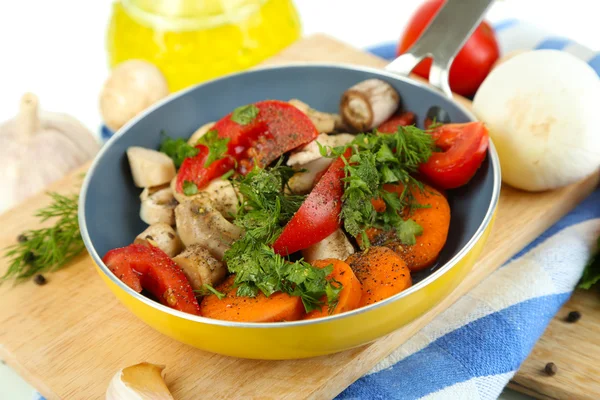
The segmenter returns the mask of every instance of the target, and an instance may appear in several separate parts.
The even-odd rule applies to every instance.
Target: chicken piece
[[[287,166],[300,167],[310,162],[323,157],[320,152],[317,142],[323,146],[332,147],[342,146],[351,142],[356,136],[346,133],[331,135],[321,133],[316,139],[290,155],[287,162]]]
[[[163,223],[157,223],[150,226],[136,237],[134,243],[139,244],[145,244],[147,242],[154,246],[159,248],[166,253],[169,257],[173,257],[180,253],[183,249],[183,244],[174,229],[169,224]]]
[[[199,244],[209,250],[212,255],[219,260],[222,260],[224,252],[229,248],[231,244],[241,236],[242,230],[225,219],[221,213],[217,210],[209,200],[201,197],[194,197],[179,204],[175,209],[176,226],[180,237],[183,243],[187,247],[195,244]]]
[[[326,170],[333,161],[333,159],[329,158],[321,157],[302,166],[303,172],[298,172],[293,175],[288,182],[288,185],[291,191],[295,194],[306,194],[310,192],[316,183],[315,180],[320,174]]]
[[[163,186],[156,190],[153,188],[145,188],[140,197],[141,201],[140,214],[140,218],[147,224],[151,225],[159,223],[165,223],[169,225],[175,225],[175,221],[174,210],[178,203],[174,196],[170,186]]]
[[[292,99],[288,102],[297,108],[309,117],[309,118],[313,123],[319,133],[330,133],[335,131],[337,127],[340,127],[342,123],[342,119],[340,115],[322,112],[313,109],[307,104],[297,99]]]
[[[203,136],[214,127],[215,123],[216,122],[210,122],[203,125],[194,132],[189,138],[187,143],[192,146],[195,146],[200,138]]]
[[[165,154],[157,151],[140,147],[134,146],[127,149],[127,155],[134,182],[137,187],[147,187],[158,186],[169,182],[176,174],[175,166],[172,159]]]
[[[354,254],[355,250],[343,231],[339,229],[319,242],[301,251],[305,261],[311,263],[317,260],[321,260],[331,258],[342,260],[346,260],[350,255]]]
[[[225,264],[212,256],[210,252],[199,244],[193,244],[188,247],[181,253],[173,259],[181,268],[188,279],[191,285],[194,290],[202,290],[204,284],[215,286],[221,283],[226,276],[227,270]]]
[[[238,193],[230,181],[217,178],[213,180],[204,188],[200,190],[197,194],[190,196],[180,193],[175,190],[176,178],[171,183],[171,188],[177,201],[180,203],[193,198],[203,198],[211,201],[216,209],[223,214],[226,219],[232,219],[237,213],[239,201],[238,197]]]

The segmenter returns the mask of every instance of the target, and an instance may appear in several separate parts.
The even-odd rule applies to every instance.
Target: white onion
[[[594,70],[584,62],[565,52],[553,50],[536,50],[517,55],[493,69],[478,90],[473,103],[474,112],[487,126],[500,158],[503,180],[507,184],[527,191],[541,191],[561,187],[582,179],[600,168],[600,81]]]

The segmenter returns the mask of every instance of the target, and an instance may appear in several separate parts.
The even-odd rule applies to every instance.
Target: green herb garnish
[[[161,144],[159,151],[164,153],[170,157],[173,161],[176,167],[178,169],[186,158],[197,156],[199,149],[189,145],[186,141],[180,138],[176,139],[169,138],[164,132],[161,132],[164,138]]]
[[[414,187],[423,191],[423,185],[411,175],[417,171],[420,164],[427,161],[431,155],[434,145],[433,137],[415,126],[400,126],[395,134],[384,134],[376,131],[372,134],[360,134],[348,146],[329,149],[320,146],[321,154],[326,157],[331,149],[330,157],[341,157],[348,147],[352,148],[352,155],[345,162],[345,186],[342,210],[340,216],[346,230],[355,237],[361,237],[363,247],[370,247],[365,233],[366,229],[373,227],[388,231],[395,230],[398,238],[402,243],[410,245],[416,243],[416,237],[422,233],[422,228],[411,219],[403,220],[402,215],[405,208],[414,206],[414,200],[411,191]],[[405,186],[401,194],[387,192],[383,187],[386,183],[400,183]],[[381,199],[385,204],[385,211],[377,212],[370,200],[376,198]]]
[[[194,290],[195,293],[199,296],[206,296],[210,294],[212,294],[216,295],[219,300],[223,300],[222,299],[227,296],[223,293],[214,288],[212,285],[208,284],[203,284],[201,290]]]
[[[198,140],[197,144],[205,145],[209,149],[209,153],[204,166],[207,167],[215,161],[223,157],[223,156],[227,151],[230,138],[219,138],[217,130],[210,130]]]
[[[270,246],[277,238],[286,224],[302,204],[304,196],[283,194],[287,182],[294,172],[290,167],[281,166],[281,160],[275,167],[267,170],[256,167],[248,174],[234,182],[244,200],[233,223],[245,230],[244,236],[233,244],[225,253],[224,258],[230,272],[236,274],[235,281],[238,296],[255,297],[261,290],[267,297],[278,291],[301,297],[305,310],[309,312],[322,306],[322,297],[326,296],[330,305],[336,302],[342,287],[326,277],[332,272],[332,267],[324,268],[317,268],[302,260],[292,262],[275,253]]]
[[[242,106],[237,108],[233,111],[231,116],[231,120],[241,125],[246,125],[252,122],[258,116],[259,110],[253,103],[248,105]]]
[[[182,188],[183,186],[183,192],[186,196],[190,196],[194,195],[198,193],[198,189],[197,185],[193,182],[185,180],[183,183]]]
[[[48,194],[52,199],[52,203],[36,212],[35,216],[40,218],[40,223],[52,219],[56,219],[55,223],[49,227],[25,231],[19,237],[18,243],[8,247],[4,256],[10,259],[9,269],[0,279],[0,283],[14,277],[18,281],[29,278],[39,273],[55,271],[64,266],[85,249],[80,233],[78,222],[78,195],[66,196],[53,192]]]
[[[581,279],[578,285],[578,288],[586,289],[590,289],[596,283],[600,282],[600,236],[597,241],[597,249],[595,254],[590,260],[586,266]]]

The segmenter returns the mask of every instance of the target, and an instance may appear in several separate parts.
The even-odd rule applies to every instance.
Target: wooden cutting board
[[[306,398],[321,399],[334,397],[407,339],[570,210],[597,186],[598,174],[582,182],[559,190],[540,194],[525,193],[506,187],[502,189],[495,228],[483,254],[475,269],[448,298],[419,320],[374,343],[335,355],[303,360],[281,361],[258,361],[237,359],[207,353],[179,343],[154,331],[135,318],[114,298],[95,271],[88,255],[82,255],[67,268],[48,276],[48,285],[40,287],[30,282],[14,287],[6,284],[0,287],[0,357],[49,399],[101,399],[111,377],[122,367],[145,361],[166,365],[167,381],[176,399],[221,398],[226,399],[239,398],[284,399]],[[301,40],[278,55],[269,63],[284,63],[294,61],[321,61],[353,63],[381,67],[386,62],[321,35]],[[33,212],[48,203],[48,197],[41,193],[0,217],[0,248],[12,244],[20,232],[38,225]],[[600,387],[574,385],[555,379],[552,395],[564,398],[600,397]],[[71,193],[77,190],[83,169],[52,185],[49,190]],[[528,370],[527,379],[516,380],[527,389],[545,394],[540,380],[531,377],[540,366],[532,365]],[[561,323],[553,323],[551,330],[565,339],[573,329],[561,330]],[[600,348],[587,347],[592,360],[600,360]],[[586,367],[590,373],[600,374],[600,363]],[[6,268],[6,261],[0,258],[0,273]],[[575,363],[579,360],[565,356],[565,362]]]

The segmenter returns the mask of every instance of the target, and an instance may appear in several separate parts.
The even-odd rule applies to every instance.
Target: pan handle
[[[489,7],[493,4],[494,0],[447,0],[419,38],[408,50],[385,67],[388,71],[405,76],[409,75],[419,62],[428,57],[432,57],[433,60],[429,76],[430,84],[443,92],[447,97],[452,98],[452,94],[448,81],[450,65],[458,52],[482,20]]]

